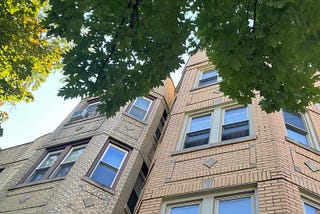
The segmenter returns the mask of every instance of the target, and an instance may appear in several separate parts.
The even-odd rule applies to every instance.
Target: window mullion
[[[212,119],[211,124],[211,130],[210,143],[216,143],[220,141],[221,125],[219,125],[223,122],[221,121],[222,109],[220,108],[218,108],[214,110]]]
[[[56,160],[51,167],[47,170],[42,179],[48,179],[54,171],[60,164],[61,162],[68,153],[71,148],[71,146],[67,146],[66,148],[62,150],[62,151]]]

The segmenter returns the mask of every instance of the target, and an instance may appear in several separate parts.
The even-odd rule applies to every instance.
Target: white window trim
[[[222,79],[219,75],[219,73],[218,74],[217,81],[214,83],[202,86],[199,86],[199,83],[201,79],[203,73],[209,71],[213,70],[217,70],[219,72],[215,67],[213,66],[207,66],[203,68],[202,68],[197,71],[197,75],[195,79],[195,81],[193,85],[193,89],[196,89],[205,87],[217,84],[221,82],[222,80]]]
[[[148,115],[152,105],[153,102],[154,101],[146,97],[142,96],[141,98],[145,99],[149,101],[150,101],[150,103],[147,110],[141,108],[136,106],[135,105],[136,102],[139,97],[138,97],[135,99],[127,112],[128,114],[138,120],[142,120],[141,119],[136,117],[130,113],[133,107],[135,106],[135,107],[144,111],[146,111],[146,113],[143,118],[142,121],[145,121],[147,116]]]
[[[251,196],[252,202],[251,200],[252,206],[252,214],[259,214],[258,201],[258,196],[256,188],[246,188],[230,191],[225,191],[217,193],[209,194],[200,194],[199,196],[195,196],[185,197],[173,200],[168,200],[163,203],[159,214],[170,214],[170,208],[188,205],[200,204],[200,214],[217,214],[217,203],[219,200],[228,199],[244,198],[245,197]]]
[[[310,205],[318,209],[320,209],[320,201],[315,199],[315,197],[313,197],[308,194],[302,193],[301,196],[302,201],[302,205],[303,211],[305,211],[304,209],[304,205],[305,203]]]
[[[121,170],[123,166],[124,161],[125,161],[128,154],[128,151],[124,149],[122,149],[122,148],[111,143],[109,143],[107,147],[101,157],[92,171],[90,175],[90,177],[93,181],[98,182],[100,184],[100,182],[93,179],[92,179],[92,175],[93,175],[96,169],[100,163],[110,147],[113,147],[125,153],[125,154],[120,164],[118,170],[117,168],[117,172],[110,186],[106,186],[108,188],[112,188],[119,174],[119,173]],[[105,186],[106,185],[101,184],[101,185]]]
[[[224,121],[224,112],[227,110],[240,107],[244,107],[241,105],[230,105],[228,106],[220,106],[203,111],[199,112],[192,113],[187,115],[184,120],[181,133],[179,137],[178,142],[176,149],[177,151],[184,150],[184,145],[186,138],[186,134],[188,133],[192,118],[205,115],[207,114],[211,114],[210,136],[208,145],[221,144],[219,143],[224,144],[222,143],[227,142],[230,140],[223,141],[221,141],[222,130],[222,126]],[[254,132],[253,128],[252,107],[252,105],[248,105],[247,108],[247,118],[249,122],[249,136],[245,137],[253,136]],[[241,138],[236,138],[235,139],[231,139],[231,141],[237,141],[237,139],[241,142]],[[197,146],[195,147],[188,148],[186,149],[197,148]]]
[[[298,113],[300,114],[304,124],[307,132],[306,135],[308,145],[305,145],[289,137],[288,136],[286,129],[286,125],[285,120],[283,114],[283,110],[281,110],[281,112],[283,120],[283,124],[286,138],[290,140],[291,141],[293,141],[299,145],[312,148],[318,150],[319,152],[320,148],[316,135],[317,136],[313,128],[313,124],[312,123],[309,115],[306,111],[306,113]]]

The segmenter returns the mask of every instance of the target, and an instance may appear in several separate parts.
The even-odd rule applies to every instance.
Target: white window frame
[[[126,112],[130,115],[135,118],[139,120],[140,120],[142,119],[138,118],[131,113],[132,108],[134,108],[134,107],[139,109],[145,111],[145,114],[142,120],[143,121],[145,121],[148,114],[151,108],[153,102],[154,101],[148,98],[143,96],[144,97],[138,97],[134,100],[129,109],[129,110]],[[134,104],[137,102],[138,98],[142,98],[150,102],[150,103],[147,109],[143,109],[139,107],[138,107]]]
[[[112,143],[109,143],[107,147],[97,163],[92,171],[90,175],[90,178],[94,181],[100,184],[105,187],[110,188],[112,188],[113,187],[115,182],[119,175],[119,173],[121,170],[128,154],[128,151]],[[102,161],[103,158],[106,154],[110,147],[112,147],[116,149],[125,153],[125,154],[120,164],[118,169],[117,170],[116,175],[114,177],[112,182],[110,186],[107,186],[92,178],[92,176],[94,173],[96,169]],[[108,162],[107,164],[110,165]],[[104,163],[105,166],[106,163]]]
[[[192,113],[186,116],[183,125],[181,133],[179,138],[178,143],[176,150],[185,150],[184,147],[185,142],[187,134],[189,130],[192,119],[193,118],[201,116],[208,114],[211,114],[211,118],[210,133],[209,143],[205,145],[198,146],[188,148],[186,149],[201,148],[201,146],[202,146],[218,144],[222,144],[230,142],[238,142],[243,140],[243,138],[247,138],[254,135],[252,134],[254,133],[253,129],[252,106],[250,105],[247,106],[247,119],[249,122],[249,135],[247,136],[231,139],[222,141],[221,139],[222,135],[222,127],[224,124],[224,114],[226,110],[238,108],[242,107],[244,106],[238,105],[231,105],[227,106],[219,106],[213,109],[212,109],[205,111],[194,113]]]
[[[314,200],[316,199],[308,194],[301,193],[303,194],[301,195],[302,203],[303,213],[306,214],[305,212],[304,205],[305,204],[307,204],[315,208],[320,210],[320,201],[318,200]]]
[[[196,196],[189,196],[177,199],[165,201],[162,205],[160,212],[160,214],[170,214],[170,210],[175,207],[199,204],[200,206],[200,210],[199,214],[218,214],[217,209],[219,201],[233,199],[242,198],[250,196],[251,198],[251,204],[252,214],[259,214],[258,201],[258,197],[257,190],[253,188],[243,188],[231,191],[225,191],[217,193],[209,194],[203,194]]]
[[[221,82],[222,80],[222,79],[219,75],[219,71],[213,66],[209,66],[211,67],[206,67],[202,69],[199,70],[197,75],[196,80],[193,87],[194,89],[206,87],[212,85],[214,85]],[[215,82],[200,86],[199,87],[200,82],[202,79],[203,73],[209,72],[212,71],[212,72],[216,71],[218,72],[217,77],[217,81]]]
[[[281,111],[281,112],[283,120],[283,125],[285,130],[286,136],[285,134],[286,138],[287,139],[296,143],[299,145],[312,148],[318,150],[320,150],[320,146],[319,146],[315,132],[313,128],[311,120],[307,112],[303,114],[304,113],[299,113],[306,129],[306,134],[307,144],[309,145],[304,145],[303,143],[296,140],[288,136],[287,132],[287,128],[285,119],[283,113],[284,110]],[[292,112],[287,112],[290,113]]]

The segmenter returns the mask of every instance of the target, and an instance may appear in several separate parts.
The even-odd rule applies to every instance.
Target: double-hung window
[[[240,108],[236,108],[225,110],[224,117],[224,123],[222,126],[222,138],[221,136],[222,141],[232,139],[248,136],[249,134],[249,122],[248,118],[247,109],[246,107],[238,107]]]
[[[148,113],[150,109],[152,102],[153,101],[145,97],[139,97],[135,99],[135,100],[130,107],[128,111],[129,114],[138,119],[143,121],[145,120]]]
[[[203,116],[194,117],[192,118],[190,124],[188,132],[186,134],[184,148],[188,148],[196,146],[204,145],[209,143],[210,134],[211,118],[211,114],[201,115]]]
[[[308,131],[306,127],[306,125],[302,116],[300,113],[292,113],[284,111],[283,110],[283,115],[286,129],[287,137],[291,139],[304,145],[309,146],[308,135]]]
[[[222,214],[254,214],[258,213],[256,207],[256,197],[254,192],[249,192],[243,194],[239,193],[235,194],[228,194],[228,196],[218,195],[212,194],[214,195],[207,195],[193,198],[193,201],[185,202],[181,200],[172,203],[168,203],[164,204],[161,214]]]
[[[306,202],[304,202],[304,213],[307,214],[320,214],[320,207],[318,207],[315,205],[311,205],[310,203]]]
[[[70,121],[74,121],[76,120],[92,118],[93,117],[99,115],[99,111],[98,113],[97,108],[100,103],[100,101],[96,101],[94,102],[89,103],[81,110],[77,111],[72,114],[71,119]]]
[[[201,72],[198,84],[198,88],[199,87],[210,85],[218,82],[222,79],[219,77],[219,73],[218,70],[209,70]]]
[[[111,188],[113,187],[117,177],[119,176],[119,173],[125,161],[129,151],[116,145],[111,143],[110,142],[105,150],[105,151],[100,158],[94,169],[90,174],[91,179],[100,184],[106,187]]]
[[[63,177],[67,175],[76,161],[78,160],[80,156],[83,152],[85,148],[85,145],[75,146],[70,146],[70,145],[57,150],[51,150],[47,151],[44,157],[39,160],[37,164],[33,168],[33,170],[24,177],[20,183],[25,183],[36,182],[42,180],[50,179],[54,178]]]
[[[250,106],[246,107],[239,107],[229,108],[225,109],[220,107],[215,109],[207,114],[198,115],[187,117],[187,121],[186,130],[181,138],[183,142],[183,146],[182,146],[177,149],[185,149],[199,146],[208,144],[221,143],[231,140],[246,137],[252,135],[252,122],[250,119]]]

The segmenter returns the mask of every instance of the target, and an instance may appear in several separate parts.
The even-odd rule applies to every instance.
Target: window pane
[[[249,136],[249,123],[248,121],[244,121],[244,122],[237,123],[226,125],[223,126],[222,136],[222,140],[225,140],[238,138],[246,136]]]
[[[201,117],[196,117],[192,118],[189,130],[189,132],[193,132],[201,130],[210,128],[210,126],[211,114],[207,114],[209,115],[199,116]]]
[[[139,197],[138,196],[135,192],[134,189],[131,193],[131,194],[127,203],[127,207],[128,206],[130,211],[131,211],[132,214],[134,210],[137,203]]]
[[[146,116],[147,111],[140,109],[134,106],[133,105],[129,113],[135,117],[141,120],[144,120],[145,114]]]
[[[306,131],[306,129],[302,118],[300,114],[296,113],[291,113],[284,111],[283,110],[283,114],[285,122],[286,123],[299,128]]]
[[[286,126],[287,136],[290,138],[296,141],[302,143],[300,144],[308,145],[308,141],[306,135],[290,129],[287,127]]]
[[[199,86],[198,84],[199,87],[209,85],[217,82],[217,76],[213,77],[205,79],[199,81]]]
[[[86,113],[85,113],[84,117],[86,118],[95,116],[97,113],[96,109],[97,110],[98,103],[95,103],[93,104],[88,105],[88,106],[85,110]]]
[[[320,210],[308,204],[304,203],[305,214],[319,214],[320,212]]]
[[[102,161],[114,167],[115,168],[119,169],[120,166],[126,154],[125,152],[118,149],[112,146],[109,146],[108,149],[103,158]]]
[[[218,71],[216,70],[212,70],[210,71],[206,71],[202,73],[201,80],[208,78],[217,76],[218,75]]]
[[[224,124],[227,124],[239,122],[247,120],[247,109],[246,107],[242,107],[240,108],[230,109],[225,111],[224,120]]]
[[[250,214],[252,213],[251,206],[251,197],[247,197],[245,198],[233,199],[229,200],[219,201],[219,207],[218,205],[219,214]]]
[[[56,160],[60,154],[60,152],[58,153],[50,154],[46,157],[45,161],[41,164],[39,168],[49,167],[53,165],[53,164]]]
[[[66,176],[71,169],[74,163],[75,162],[69,162],[71,163],[61,164],[56,172],[53,177],[54,178]]]
[[[31,182],[41,180],[42,178],[45,174],[49,168],[49,167],[47,168],[43,168],[35,170],[28,180],[27,181],[27,182]]]
[[[72,150],[68,156],[64,161],[64,163],[69,162],[75,162],[77,159],[78,161],[78,159],[83,152],[84,151],[84,147],[80,147],[82,148],[77,148]]]
[[[112,184],[116,176],[117,172],[118,171],[114,169],[102,164],[99,164],[92,175],[91,178],[99,183],[103,184],[104,186],[111,187]]]
[[[197,146],[204,145],[209,143],[210,133],[210,129],[206,129],[208,130],[198,131],[200,132],[195,132],[187,134],[185,142],[184,148],[188,148]]]
[[[196,205],[189,205],[177,207],[171,208],[170,213],[171,214],[198,214],[199,212],[199,204],[194,204]]]
[[[145,109],[143,110],[148,110],[149,106],[151,102],[151,101],[146,99],[142,97],[138,97],[140,98],[137,98],[134,104],[134,105],[139,107],[140,108]]]

